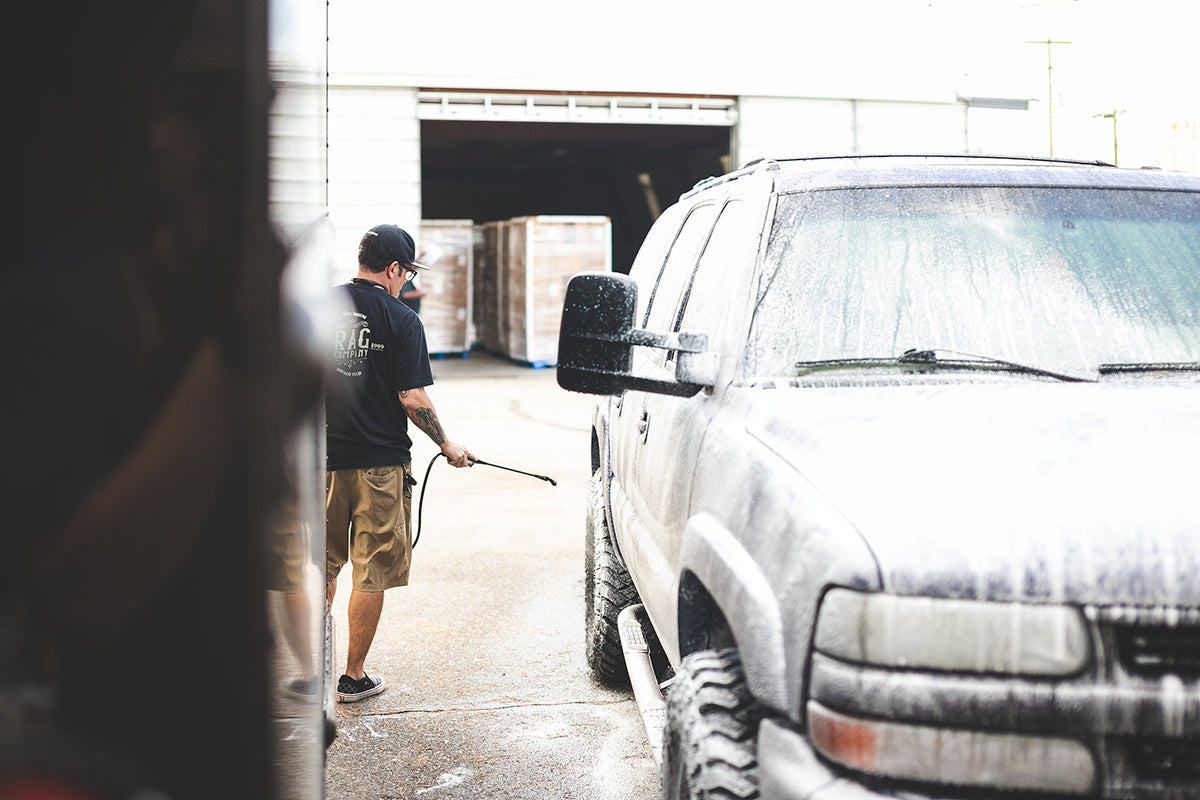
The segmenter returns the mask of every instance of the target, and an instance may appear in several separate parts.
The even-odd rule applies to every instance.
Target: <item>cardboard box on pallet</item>
[[[537,365],[557,364],[557,350],[563,298],[567,283],[574,274],[584,271],[611,270],[611,221],[605,216],[533,216],[515,218],[507,222],[507,242],[501,251],[504,255],[499,272],[505,295],[499,299],[507,319],[503,321],[508,340],[502,353],[515,360]]]
[[[504,284],[501,278],[501,261],[506,239],[507,223],[502,220],[475,224],[474,229],[474,255],[475,267],[473,316],[475,323],[475,341],[489,351],[501,354],[506,353],[505,319],[503,297]]]
[[[431,269],[418,275],[417,283],[425,292],[420,305],[420,313],[425,329],[430,354],[464,353],[469,351],[474,340],[472,315],[474,256],[472,220],[422,220],[418,242],[419,260]]]

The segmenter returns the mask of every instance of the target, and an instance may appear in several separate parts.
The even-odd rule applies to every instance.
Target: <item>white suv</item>
[[[585,273],[573,278],[564,302],[557,373],[564,389],[601,395],[594,412],[587,552],[587,650],[592,670],[610,683],[633,678],[670,797],[823,798],[1076,795],[1104,798],[1200,797],[1200,177],[1061,161],[960,156],[766,160],[701,184],[664,213],[647,236],[629,275]],[[669,678],[665,728],[655,724],[658,682]]]

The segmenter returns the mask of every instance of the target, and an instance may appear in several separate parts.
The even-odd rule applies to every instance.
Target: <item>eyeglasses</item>
[[[418,274],[417,270],[412,267],[408,267],[404,270],[405,272],[406,280],[411,282],[415,279]]]

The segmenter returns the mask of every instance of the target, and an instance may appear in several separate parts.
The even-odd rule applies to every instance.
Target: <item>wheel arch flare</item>
[[[786,678],[788,669],[782,617],[776,596],[766,576],[740,541],[713,516],[702,512],[689,519],[685,531],[680,561],[681,571],[679,607],[677,616],[681,658],[692,651],[733,644],[741,651],[749,687],[758,701],[783,713],[790,707]],[[723,636],[732,641],[720,641]]]

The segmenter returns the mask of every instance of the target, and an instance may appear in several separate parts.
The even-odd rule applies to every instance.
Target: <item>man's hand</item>
[[[466,448],[459,444],[450,440],[446,440],[441,445],[441,451],[452,466],[460,468],[470,466],[474,463],[475,458]]]

